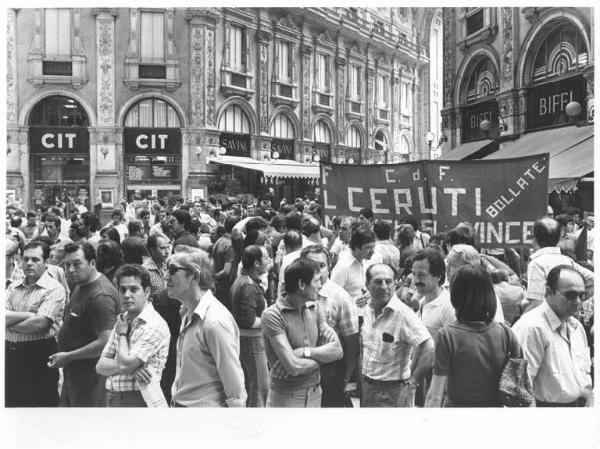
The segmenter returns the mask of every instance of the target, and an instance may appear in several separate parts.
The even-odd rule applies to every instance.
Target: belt
[[[536,407],[585,407],[587,401],[585,397],[580,397],[574,401],[566,403],[550,402],[541,401],[536,399]]]
[[[369,384],[376,385],[402,385],[406,384],[409,380],[410,379],[394,380],[381,380],[373,379],[367,376],[363,375],[363,380]]]

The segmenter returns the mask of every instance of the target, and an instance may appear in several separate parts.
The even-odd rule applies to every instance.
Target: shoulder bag
[[[504,323],[500,323],[507,336],[508,350],[505,359],[505,363],[500,376],[499,385],[499,396],[502,406],[507,407],[529,407],[533,400],[533,390],[530,378],[527,371],[528,361],[522,357],[522,352],[517,340],[508,326]]]

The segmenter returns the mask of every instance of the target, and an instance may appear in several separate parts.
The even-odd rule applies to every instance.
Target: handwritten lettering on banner
[[[375,219],[385,220],[396,226],[408,215],[414,215],[424,231],[433,234],[449,231],[461,222],[468,222],[474,225],[476,240],[481,247],[496,247],[526,245],[532,245],[532,230],[535,220],[546,214],[549,159],[548,153],[526,157],[497,160],[446,161],[419,161],[400,164],[380,165],[352,165],[321,163],[321,203],[325,224],[330,225],[334,216],[357,216],[361,208],[372,208]]]

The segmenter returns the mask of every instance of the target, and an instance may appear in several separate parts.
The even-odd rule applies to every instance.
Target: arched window
[[[532,80],[534,84],[578,72],[588,64],[588,54],[585,46],[585,42],[578,29],[572,23],[562,23],[549,30],[535,58]]]
[[[51,96],[40,101],[33,109],[29,118],[29,124],[32,126],[76,126],[89,127],[89,119],[83,107],[75,100],[65,96]]]
[[[387,150],[389,147],[389,141],[385,133],[381,130],[379,130],[375,135],[375,149],[381,151]]]
[[[495,94],[498,90],[498,78],[496,68],[490,59],[486,57],[482,57],[475,65],[468,80],[467,87],[467,97],[466,102],[471,103],[475,102]]]
[[[124,126],[126,127],[145,128],[181,128],[181,123],[179,117],[175,109],[165,101],[157,98],[150,98],[139,101],[132,106],[127,113]]]
[[[250,122],[244,110],[239,105],[231,105],[224,111],[219,120],[219,129],[220,131],[246,134],[250,134]]]
[[[270,133],[272,137],[283,139],[295,139],[294,128],[291,120],[284,114],[278,114],[274,119],[271,125]]]
[[[332,139],[330,130],[328,125],[320,120],[315,123],[314,128],[314,132],[313,141],[321,143],[331,143]]]
[[[410,154],[411,150],[411,146],[408,138],[404,135],[402,135],[400,141],[401,143],[400,148],[400,152],[403,154]]]
[[[347,131],[346,138],[346,145],[350,148],[362,148],[362,141],[360,133],[356,126],[350,126]]]

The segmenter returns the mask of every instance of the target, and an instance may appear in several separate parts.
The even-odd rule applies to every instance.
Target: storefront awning
[[[465,143],[449,151],[441,156],[436,160],[463,160],[468,158],[468,157],[490,145],[495,143],[495,141],[490,139],[485,139],[472,142]]]
[[[320,175],[319,169],[319,165],[305,164],[296,161],[288,160],[280,160],[262,161],[254,159],[242,157],[224,155],[220,157],[210,157],[208,160],[209,163],[215,163],[240,167],[252,170],[261,171],[265,177],[278,178],[292,178],[319,179]]]
[[[593,172],[594,162],[594,131],[593,126],[571,126],[551,129],[529,133],[514,141],[501,144],[500,150],[486,157],[485,159],[497,159],[518,157],[543,153],[550,153],[548,192],[574,189],[579,179]]]

